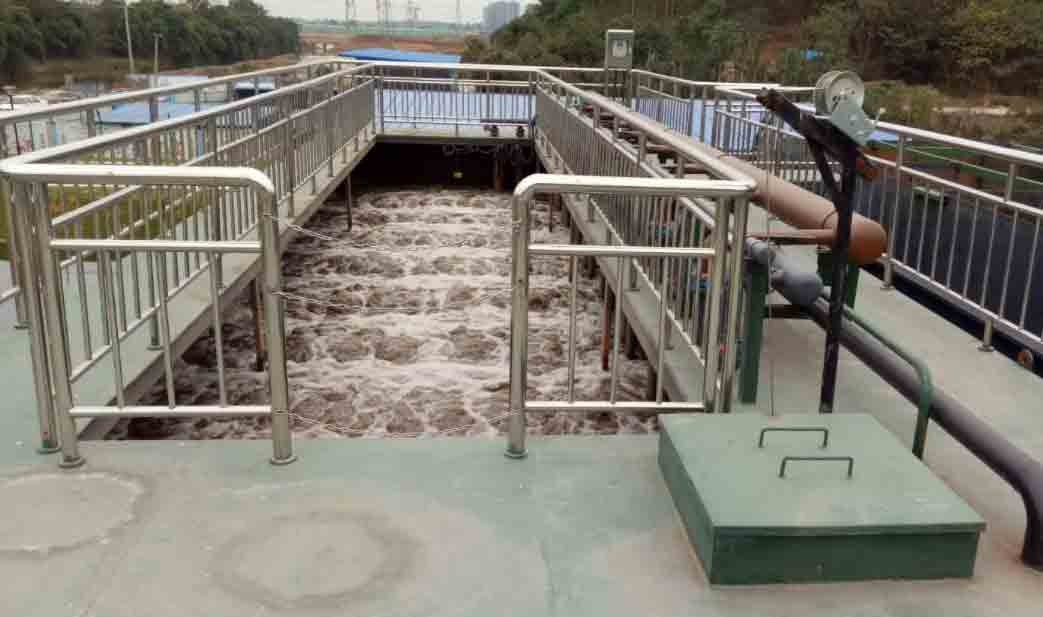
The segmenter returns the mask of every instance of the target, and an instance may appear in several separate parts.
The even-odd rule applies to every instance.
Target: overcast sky
[[[275,15],[288,17],[344,19],[345,5],[344,0],[256,0]],[[417,0],[421,10],[421,19],[451,21],[455,19],[455,0]],[[488,0],[459,0],[464,21],[480,21],[482,9]],[[358,19],[363,20],[375,20],[377,0],[356,0]],[[405,19],[406,0],[392,0],[392,19]],[[536,0],[523,0],[522,4],[535,3]]]

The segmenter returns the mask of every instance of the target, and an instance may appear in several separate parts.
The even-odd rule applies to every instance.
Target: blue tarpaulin
[[[440,53],[408,51],[384,48],[362,48],[348,50],[338,53],[339,56],[358,60],[371,61],[404,62],[437,63],[460,63],[461,55]]]
[[[151,122],[148,102],[138,102],[119,105],[107,110],[99,110],[97,119],[100,124],[127,126],[135,126],[148,124]],[[158,119],[163,120],[184,116],[195,112],[195,107],[193,103],[162,102],[158,102]],[[205,109],[214,105],[202,104],[200,108]]]

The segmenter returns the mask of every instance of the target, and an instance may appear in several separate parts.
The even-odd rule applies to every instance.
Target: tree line
[[[567,64],[598,65],[602,63],[604,29],[629,28],[636,29],[635,60],[640,67],[695,79],[717,79],[726,63],[735,67],[743,80],[768,79],[791,83],[810,83],[817,75],[831,68],[854,69],[870,80],[892,79],[986,92],[1043,96],[1039,76],[1043,67],[1043,3],[1038,0],[932,0],[928,2],[900,0],[641,0],[542,0],[519,18],[495,32],[489,41],[470,39],[465,57],[468,61],[531,64]]]
[[[167,67],[230,63],[294,52],[298,49],[299,26],[292,20],[270,16],[262,6],[251,0],[231,0],[227,6],[210,5],[207,0],[192,0],[177,4],[169,4],[160,0],[141,0],[128,6],[132,46],[141,71],[151,66],[155,34],[160,36],[160,60]],[[32,63],[61,58],[87,58],[97,56],[127,56],[127,44],[123,0],[105,0],[93,5],[54,0],[0,0],[0,71],[6,79],[23,77]]]

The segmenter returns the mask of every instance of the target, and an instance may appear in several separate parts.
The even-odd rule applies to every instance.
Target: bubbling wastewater
[[[378,437],[449,432],[462,435],[497,435],[504,429],[508,403],[510,295],[510,196],[500,193],[453,190],[395,190],[357,196],[351,233],[343,204],[327,204],[313,217],[308,229],[338,239],[338,243],[303,235],[290,246],[283,258],[284,289],[294,298],[286,301],[287,353],[294,435],[301,437]],[[533,258],[530,280],[529,399],[566,400],[568,374],[568,261],[564,258]],[[267,401],[267,373],[255,371],[254,328],[246,299],[229,312],[222,329],[229,404],[260,404]],[[603,305],[599,283],[581,276],[577,291],[576,400],[608,400],[611,374],[601,370],[600,317]],[[119,424],[109,438],[209,439],[269,436],[267,418],[222,420],[140,419]],[[177,404],[214,404],[219,401],[214,336],[205,336],[192,345],[175,366]],[[606,414],[529,414],[529,431],[536,434],[646,432],[656,430],[655,417]],[[619,400],[639,400],[647,385],[647,363],[620,356]],[[568,229],[548,230],[548,205],[537,202],[531,221],[536,242],[568,243]],[[145,404],[166,404],[165,386],[162,379],[151,391]]]

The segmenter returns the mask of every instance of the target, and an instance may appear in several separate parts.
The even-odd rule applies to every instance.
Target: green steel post
[[[918,404],[918,412],[912,447],[913,454],[922,460],[924,452],[933,394],[933,384],[930,372],[926,364],[893,341],[889,339],[873,326],[852,310],[845,308],[844,314],[846,318],[859,327],[913,367],[917,373],[920,381],[920,388]]]
[[[854,308],[857,295],[859,273],[861,268],[855,264],[848,264],[849,269],[845,303],[849,308]],[[818,253],[818,272],[820,276],[824,281],[831,281],[834,262],[831,251],[821,249]]]
[[[848,264],[849,271],[847,281],[847,297],[845,301],[846,305],[852,309],[854,308],[857,294],[859,274],[861,270],[859,266],[855,264]]]
[[[740,370],[739,399],[741,403],[755,403],[757,398],[759,375],[759,365],[762,346],[766,299],[769,289],[769,276],[766,268],[751,261],[749,265],[749,279],[745,303],[746,325],[743,340],[742,358]]]

